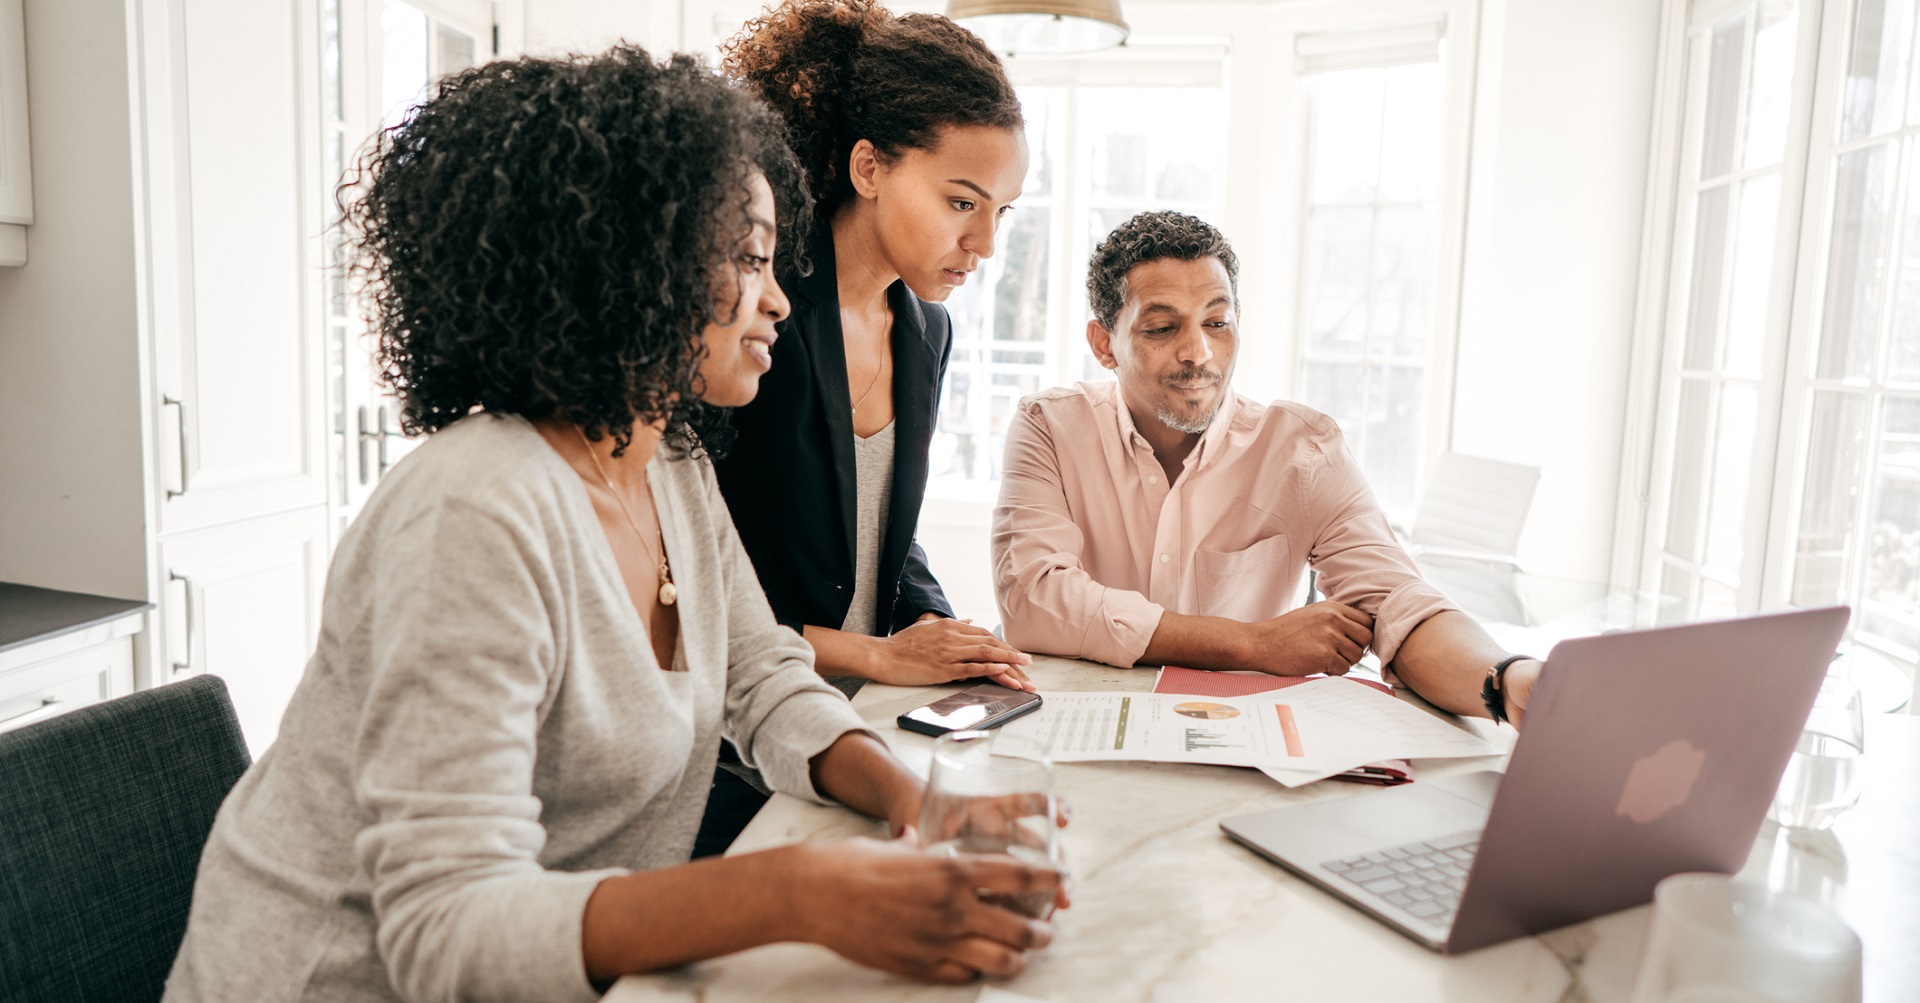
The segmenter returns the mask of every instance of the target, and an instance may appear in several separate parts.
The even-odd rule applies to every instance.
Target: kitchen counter
[[[153,609],[154,603],[47,589],[13,583],[0,582],[0,653]]]

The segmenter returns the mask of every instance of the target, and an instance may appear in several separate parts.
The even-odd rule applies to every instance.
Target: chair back
[[[1450,452],[1438,458],[1409,532],[1409,544],[1417,557],[1421,552],[1445,551],[1452,556],[1483,556],[1494,559],[1511,559],[1516,553],[1540,477],[1540,468]]]
[[[0,736],[0,1000],[157,1001],[183,937],[199,858],[221,802],[251,762],[225,685],[218,677],[204,675],[87,707]]]

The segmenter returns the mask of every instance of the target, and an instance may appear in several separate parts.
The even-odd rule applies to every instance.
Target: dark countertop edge
[[[0,625],[0,654],[117,620],[132,614],[145,612],[156,608],[155,602],[115,599],[107,597],[45,589],[11,583],[0,583],[0,605],[12,594],[19,594],[18,590],[27,590],[43,604],[57,605],[65,602],[78,607],[71,619],[57,616],[44,618],[50,622],[35,632],[26,636],[7,638],[4,627]]]

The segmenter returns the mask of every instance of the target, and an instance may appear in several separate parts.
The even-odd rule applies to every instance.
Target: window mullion
[[[1819,26],[1802,44],[1799,67],[1812,60],[1815,85],[1796,98],[1796,112],[1802,127],[1790,131],[1782,186],[1783,198],[1797,203],[1790,305],[1786,329],[1777,350],[1769,352],[1777,405],[1768,412],[1777,415],[1770,467],[1771,485],[1765,496],[1773,500],[1765,526],[1759,606],[1766,609],[1785,605],[1791,598],[1801,517],[1804,506],[1803,485],[1811,459],[1809,437],[1813,420],[1814,360],[1825,303],[1826,271],[1831,258],[1830,219],[1835,206],[1839,145],[1839,119],[1844,90],[1851,4],[1842,1],[1821,7],[1806,23]]]
[[[1710,71],[1711,30],[1686,31],[1682,72],[1678,73],[1683,111],[1679,121],[1680,137],[1674,169],[1675,195],[1671,207],[1666,269],[1660,280],[1668,292],[1654,335],[1656,390],[1649,471],[1636,584],[1643,589],[1659,589],[1667,559],[1666,526],[1672,517],[1672,496],[1679,445],[1679,418],[1684,379],[1680,376],[1686,325],[1695,291],[1691,286],[1692,263],[1699,238],[1698,200],[1702,187],[1698,179],[1702,154],[1707,84]]]
[[[1794,79],[1810,79],[1815,86],[1795,88],[1779,173],[1780,180],[1766,338],[1763,344],[1755,436],[1749,478],[1752,505],[1744,538],[1739,601],[1741,609],[1751,611],[1783,603],[1793,526],[1779,517],[1798,508],[1790,503],[1794,453],[1786,448],[1799,436],[1788,432],[1811,419],[1803,392],[1797,400],[1787,393],[1794,372],[1792,341],[1799,308],[1811,301],[1797,280],[1803,259],[1821,260],[1825,233],[1818,225],[1807,227],[1807,194],[1814,153],[1813,136],[1833,137],[1838,125],[1813,96],[1819,89],[1824,15],[1809,0],[1794,58]],[[1814,329],[1805,324],[1802,337]]]

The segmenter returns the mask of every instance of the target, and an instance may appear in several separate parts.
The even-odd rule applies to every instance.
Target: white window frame
[[[1667,562],[1661,553],[1671,502],[1681,380],[1677,376],[1685,346],[1691,297],[1673,268],[1689,269],[1695,234],[1687,200],[1699,164],[1703,134],[1692,129],[1705,110],[1708,59],[1713,24],[1751,4],[1740,0],[1668,1],[1662,35],[1649,186],[1649,223],[1643,230],[1641,285],[1631,362],[1613,578],[1657,592]],[[1750,611],[1767,604],[1768,582],[1781,563],[1772,552],[1770,525],[1784,515],[1775,460],[1790,429],[1777,419],[1788,391],[1782,378],[1788,337],[1808,305],[1797,293],[1809,262],[1799,259],[1808,131],[1812,124],[1813,96],[1804,89],[1794,92],[1785,139],[1775,245],[1751,467],[1752,492],[1743,549],[1746,564],[1735,588],[1737,608]],[[1809,71],[1821,31],[1820,0],[1803,0],[1795,73]],[[1744,121],[1748,76],[1742,75],[1739,104]],[[1729,244],[1723,269],[1730,274],[1735,254]],[[1732,279],[1725,277],[1720,292],[1724,304]],[[1695,577],[1707,575],[1700,562],[1692,562]]]
[[[1446,88],[1442,102],[1441,161],[1435,196],[1436,214],[1433,238],[1429,337],[1424,367],[1426,402],[1419,464],[1413,475],[1412,497],[1419,499],[1434,461],[1450,448],[1465,257],[1465,228],[1474,85],[1477,70],[1477,6],[1466,2],[1337,4],[1306,18],[1289,19],[1285,86],[1291,107],[1289,140],[1292,156],[1278,158],[1292,169],[1283,187],[1292,194],[1290,210],[1279,232],[1289,235],[1294,260],[1287,272],[1290,306],[1283,397],[1299,400],[1306,365],[1311,361],[1307,347],[1306,259],[1307,217],[1310,207],[1311,122],[1309,77],[1325,72],[1430,62],[1436,48]],[[1365,367],[1376,361],[1368,351],[1360,361]],[[1412,512],[1395,512],[1395,519],[1411,520]],[[1348,442],[1365,442],[1350,428]]]
[[[1309,0],[1261,7],[1130,5],[1126,11],[1136,33],[1172,36],[1203,31],[1227,37],[1231,56],[1228,68],[1229,123],[1226,210],[1229,236],[1241,261],[1242,334],[1235,381],[1237,391],[1257,399],[1298,399],[1302,342],[1300,319],[1304,265],[1301,252],[1306,184],[1305,96],[1300,47],[1306,37],[1310,56],[1323,53],[1334,38],[1375,41],[1356,50],[1381,54],[1406,42],[1399,33],[1440,22],[1445,34],[1443,155],[1433,257],[1434,280],[1425,433],[1415,484],[1416,498],[1435,459],[1452,446],[1463,282],[1467,258],[1466,227],[1481,6],[1474,0]]]
[[[1814,87],[1799,87],[1794,95],[1782,172],[1782,205],[1776,252],[1783,256],[1769,308],[1752,482],[1756,486],[1746,528],[1746,566],[1737,591],[1738,612],[1789,606],[1804,485],[1812,449],[1810,413],[1814,391],[1841,383],[1813,378],[1826,297],[1841,100],[1852,42],[1853,0],[1802,0],[1798,67],[1812,66]],[[1629,395],[1612,571],[1615,582],[1658,590],[1675,450],[1674,412],[1679,400],[1672,372],[1684,346],[1686,294],[1674,265],[1686,266],[1692,254],[1684,174],[1699,162],[1692,120],[1704,98],[1704,61],[1689,59],[1696,32],[1744,6],[1739,0],[1667,0],[1663,11],[1647,213],[1642,242],[1641,285],[1630,366]],[[1855,539],[1844,598],[1858,605],[1862,593],[1864,544]],[[1915,654],[1881,646],[1857,632],[1858,616],[1848,639],[1914,671]],[[1883,385],[1878,376],[1845,385],[1868,396],[1871,435]],[[1872,501],[1864,472],[1854,525],[1865,534]],[[1886,221],[1890,232],[1899,227],[1899,195]],[[1889,268],[1886,297],[1894,292],[1893,268]]]

